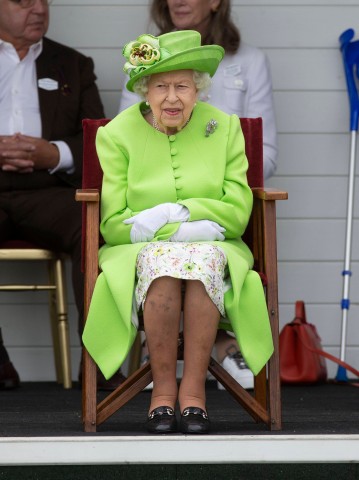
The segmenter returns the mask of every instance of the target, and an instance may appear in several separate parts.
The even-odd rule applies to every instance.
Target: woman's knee
[[[207,292],[205,286],[201,281],[197,280],[191,280],[186,282],[185,296],[184,303],[186,312],[195,311],[199,314],[202,312],[210,314],[215,316],[220,315],[218,309]]]
[[[206,303],[211,300],[209,296],[203,283],[199,280],[190,280],[186,282],[185,293],[185,301],[188,302],[198,304]]]
[[[170,277],[161,277],[154,280],[148,290],[144,306],[145,310],[150,308],[159,312],[166,313],[181,305],[181,280]]]

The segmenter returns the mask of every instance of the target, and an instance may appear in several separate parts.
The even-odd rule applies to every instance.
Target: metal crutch
[[[352,234],[355,169],[356,139],[358,129],[359,109],[359,100],[356,83],[359,78],[359,40],[351,42],[354,37],[355,33],[353,29],[348,29],[342,33],[339,39],[342,54],[345,73],[350,104],[350,128],[351,136],[350,157],[348,187],[346,233],[344,269],[342,273],[343,277],[343,297],[341,302],[342,314],[342,325],[341,338],[340,359],[345,362],[345,353],[347,330],[348,311],[350,307],[349,292],[349,285],[351,273],[350,267],[351,259],[351,246]],[[346,369],[339,365],[336,378],[337,381],[348,381]]]

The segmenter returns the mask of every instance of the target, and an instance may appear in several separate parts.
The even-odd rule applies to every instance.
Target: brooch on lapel
[[[212,119],[207,123],[206,127],[205,136],[207,137],[214,132],[218,125],[218,123],[216,120]]]
[[[60,93],[64,96],[69,96],[71,93],[71,88],[68,83],[64,72],[62,68],[61,67],[58,69],[58,73],[60,82]]]
[[[62,95],[65,96],[69,96],[71,92],[71,89],[67,83],[63,83],[65,84],[61,85],[60,90]]]

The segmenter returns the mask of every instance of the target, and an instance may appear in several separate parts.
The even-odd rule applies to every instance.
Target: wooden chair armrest
[[[267,188],[253,187],[252,190],[254,198],[256,198],[267,201],[272,200],[284,200],[288,199],[288,192],[279,190],[272,188]]]
[[[86,319],[93,291],[98,274],[99,227],[100,215],[100,193],[99,189],[76,189],[75,200],[83,202],[83,230],[82,234],[83,238],[82,250],[83,254],[83,267],[85,275],[84,294],[84,305],[85,319]]]
[[[93,202],[99,202],[100,200],[100,193],[98,189],[77,189],[76,192],[75,197],[76,201]]]

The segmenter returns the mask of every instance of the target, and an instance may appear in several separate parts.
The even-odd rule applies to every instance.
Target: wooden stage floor
[[[252,419],[232,398],[226,391],[218,391],[215,382],[208,382],[207,391],[207,404],[212,426],[211,435],[309,435],[316,434],[324,435],[359,434],[359,388],[346,384],[328,384],[312,386],[282,386],[283,428],[281,432],[269,432],[264,425],[255,423]],[[71,390],[65,390],[55,383],[46,382],[32,383],[22,383],[20,388],[10,391],[0,391],[0,437],[74,436],[89,435],[83,432],[81,418],[81,390],[76,384]],[[144,427],[145,420],[150,398],[150,391],[145,391],[136,397],[102,425],[98,427],[97,435],[135,436],[148,435]]]

